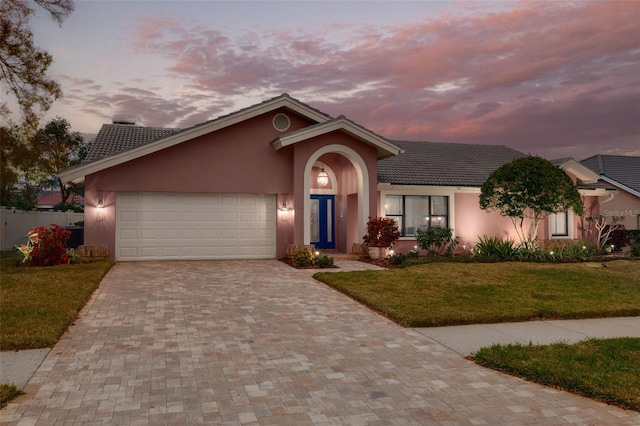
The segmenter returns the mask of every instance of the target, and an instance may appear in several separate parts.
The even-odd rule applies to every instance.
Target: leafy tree
[[[40,188],[36,183],[37,178],[33,172],[37,161],[36,155],[30,146],[30,141],[23,138],[24,134],[17,125],[10,122],[7,126],[0,126],[0,204],[28,210],[35,207]]]
[[[72,132],[70,123],[65,118],[57,117],[47,123],[43,130],[38,132],[33,142],[33,149],[37,154],[38,163],[37,170],[42,179],[47,179],[54,180],[56,185],[60,188],[61,198],[61,204],[66,203],[71,193],[71,188],[63,183],[59,177],[59,173],[66,168],[72,165],[77,164],[83,159],[87,151],[83,138],[78,132]]]
[[[42,187],[59,187],[61,194],[61,205],[65,204],[69,198],[72,188],[63,184],[58,175],[64,169],[81,161],[87,153],[87,147],[81,135],[77,132],[72,132],[69,122],[65,119],[58,117],[46,123],[44,128],[39,130],[27,140],[23,140],[23,134],[17,126],[7,127],[0,127],[0,141],[1,149],[0,170],[2,179],[1,198],[2,204],[23,208],[34,206]]]
[[[16,98],[22,112],[25,130],[33,131],[37,128],[40,114],[46,112],[50,107],[53,101],[59,98],[62,93],[58,83],[45,74],[52,62],[52,55],[34,45],[33,40],[33,35],[29,27],[29,19],[35,12],[34,5],[38,5],[48,12],[52,20],[60,25],[63,21],[73,10],[73,0],[1,0],[0,7],[0,82],[5,93],[12,93]],[[0,116],[7,116],[9,111],[5,102],[0,105]]]
[[[485,211],[498,210],[502,216],[506,216],[511,219],[522,243],[527,247],[534,246],[540,222],[551,214],[572,209],[577,214],[582,214],[584,207],[580,194],[570,178],[562,169],[545,159],[533,156],[527,156],[508,163],[495,170],[481,187],[480,206]],[[527,220],[531,221],[526,230]]]

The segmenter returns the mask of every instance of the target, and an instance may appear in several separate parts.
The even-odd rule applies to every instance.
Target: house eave
[[[618,188],[635,196],[640,198],[640,192],[633,189],[615,180],[603,175],[599,175],[599,179],[604,181]]]
[[[60,173],[60,177],[63,182],[77,184],[83,182],[86,176],[145,156],[179,144],[222,129],[280,108],[286,108],[318,123],[325,122],[332,118],[292,98],[285,94],[279,97],[211,121],[207,123],[183,130],[177,133],[149,143],[88,163],[69,168]]]
[[[577,177],[577,178],[586,183],[595,183],[599,180],[599,175],[577,161],[573,159],[569,159],[558,166],[562,168],[562,169],[571,173]]]
[[[272,142],[272,145],[276,151],[288,146],[329,133],[336,131],[342,131],[376,148],[378,160],[400,154],[401,149],[390,142],[386,139],[366,129],[354,124],[345,118],[341,117],[324,123],[294,132],[290,134],[281,136]]]

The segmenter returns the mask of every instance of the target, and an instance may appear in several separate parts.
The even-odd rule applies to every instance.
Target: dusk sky
[[[573,157],[579,160],[595,154],[640,155],[640,1],[430,2],[354,2],[75,1],[75,11],[59,28],[40,11],[31,23],[36,43],[55,57],[49,74],[61,83],[65,97],[55,103],[46,119],[59,115],[69,120],[73,128],[90,138],[116,115],[133,116],[139,125],[184,128],[285,93],[334,116],[342,115],[388,138],[442,142],[502,144],[524,152],[549,158]]]

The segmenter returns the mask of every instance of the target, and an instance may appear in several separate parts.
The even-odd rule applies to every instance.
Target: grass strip
[[[4,407],[12,400],[24,393],[13,384],[0,384],[0,409]]]
[[[382,271],[364,271],[329,273],[316,273],[314,277],[406,327],[420,327],[525,321],[535,319],[572,319],[640,315],[640,261],[621,260],[608,263],[606,268],[599,263],[547,264],[508,262],[487,264],[435,263]]]
[[[15,254],[3,252],[0,264],[0,298],[1,302],[0,317],[0,350],[33,349],[53,346],[76,318],[78,314],[111,266],[112,262],[104,261],[92,263],[46,267],[15,267]]]
[[[481,349],[471,358],[481,365],[544,385],[556,387],[607,403],[638,411],[640,411],[640,338],[617,338],[615,339],[591,339],[575,344],[558,343],[549,345],[497,345]]]

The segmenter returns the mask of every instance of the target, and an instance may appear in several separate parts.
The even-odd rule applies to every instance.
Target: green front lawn
[[[618,339],[593,339],[570,345],[563,343],[536,346],[532,345],[497,345],[479,350],[473,358],[478,364],[521,377],[541,384],[560,388],[605,402],[640,411],[640,338],[620,338]]]
[[[15,267],[16,262],[21,256],[15,252],[2,252],[0,263],[0,298],[1,302],[0,317],[0,350],[33,349],[51,347],[69,327],[111,266],[112,262],[104,261],[92,263],[46,267]]]
[[[620,260],[603,265],[598,263],[548,264],[510,262],[481,264],[475,263],[433,263],[400,269],[331,273],[316,273],[314,277],[406,327],[421,327],[484,323],[513,322],[544,318],[549,319],[589,318],[640,315],[640,261]]]

